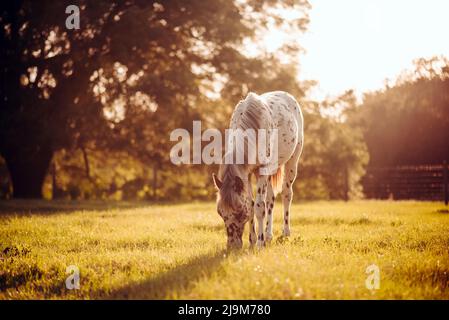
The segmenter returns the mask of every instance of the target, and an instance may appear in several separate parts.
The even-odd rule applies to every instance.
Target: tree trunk
[[[23,151],[22,147],[18,146],[14,153],[5,154],[5,158],[10,175],[13,188],[13,198],[23,198],[27,199],[38,198],[42,198],[42,186],[52,158],[53,152],[49,147],[44,148],[40,147],[36,148],[33,152],[27,152]]]

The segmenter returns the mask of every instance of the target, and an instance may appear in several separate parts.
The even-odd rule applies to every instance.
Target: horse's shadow
[[[113,291],[103,298],[108,299],[159,299],[174,298],[176,294],[190,289],[194,282],[203,278],[207,277],[220,268],[222,261],[225,259],[227,250],[221,250],[213,254],[206,254],[192,259],[188,262],[171,269],[166,272],[141,282],[124,286]]]

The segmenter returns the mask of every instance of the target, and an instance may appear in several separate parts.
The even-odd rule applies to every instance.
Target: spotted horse
[[[277,159],[270,160],[275,167],[271,174],[260,174],[261,163],[257,161],[253,164],[246,163],[240,164],[227,164],[223,160],[217,175],[213,174],[214,183],[217,190],[217,212],[224,220],[227,236],[227,242],[228,248],[243,248],[242,237],[245,225],[249,220],[249,243],[252,248],[255,244],[260,248],[273,239],[273,210],[276,194],[281,193],[282,197],[284,217],[283,222],[283,236],[287,238],[290,234],[290,210],[293,193],[292,187],[297,175],[298,162],[303,148],[303,116],[299,105],[295,98],[287,92],[275,91],[258,95],[254,93],[249,93],[246,98],[238,103],[234,110],[230,123],[230,129],[255,129],[253,130],[264,129],[271,133],[273,129],[277,129],[277,136],[278,146]],[[256,196],[253,200],[253,188],[251,182],[253,175],[256,181]],[[244,152],[248,153],[248,146],[257,148],[257,144],[247,143]],[[266,217],[265,232],[264,230],[264,221]],[[257,221],[257,234],[255,223]]]

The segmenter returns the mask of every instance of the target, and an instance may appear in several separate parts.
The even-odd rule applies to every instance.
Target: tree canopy
[[[415,69],[402,74],[393,85],[388,85],[382,90],[366,94],[362,105],[358,108],[352,119],[359,125],[364,128],[364,135],[370,155],[370,166],[376,167],[402,165],[439,164],[449,159],[449,62],[446,58],[435,57],[428,59],[418,59],[415,63]]]
[[[5,159],[12,182],[15,197],[40,197],[42,184],[55,151],[67,148],[95,146],[103,149],[126,151],[147,162],[162,162],[166,157],[168,131],[176,127],[187,127],[193,118],[198,120],[206,113],[200,108],[210,103],[207,93],[211,81],[218,77],[224,79],[220,94],[225,98],[241,96],[247,88],[263,89],[288,80],[291,86],[296,86],[294,79],[274,56],[263,55],[253,58],[243,54],[241,45],[244,39],[253,37],[272,21],[283,23],[271,8],[286,8],[303,10],[305,17],[290,23],[291,30],[303,30],[307,22],[307,1],[226,1],[179,0],[162,2],[138,0],[116,1],[23,1],[0,3],[1,86],[0,91],[0,153]],[[67,5],[76,5],[80,8],[81,28],[77,30],[66,30],[65,25]],[[280,49],[292,55],[300,48],[291,47]]]

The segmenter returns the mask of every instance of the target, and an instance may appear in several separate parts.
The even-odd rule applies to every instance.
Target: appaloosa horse
[[[250,92],[244,100],[239,102],[233,113],[229,129],[255,130],[264,129],[270,132],[277,128],[277,138],[278,146],[277,159],[270,164],[275,166],[275,171],[271,171],[272,174],[260,174],[261,163],[221,164],[218,176],[213,175],[215,185],[218,190],[217,197],[217,211],[224,221],[228,239],[228,247],[242,248],[242,236],[245,224],[249,219],[250,225],[249,243],[252,247],[256,242],[258,247],[264,246],[266,242],[270,242],[273,236],[272,225],[275,196],[281,191],[284,210],[283,233],[285,237],[290,236],[290,208],[293,194],[292,185],[296,178],[298,161],[302,152],[303,144],[303,117],[299,104],[292,95],[281,91],[276,91],[258,95]],[[256,177],[256,198],[253,202],[251,181],[252,174]],[[264,234],[264,219],[267,215],[266,229]],[[257,218],[257,239],[254,218]],[[257,147],[254,143],[249,147]]]

